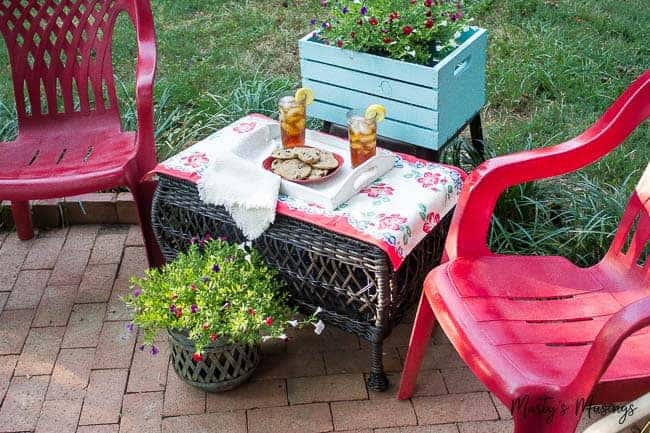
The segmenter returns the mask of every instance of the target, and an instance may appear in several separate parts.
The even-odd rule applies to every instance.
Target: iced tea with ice
[[[282,144],[284,148],[288,148],[301,147],[305,145],[306,109],[306,105],[304,101],[297,101],[294,96],[285,96],[279,100],[279,119],[280,123]]]
[[[367,119],[362,111],[352,110],[348,115],[348,129],[350,145],[351,163],[353,167],[357,167],[376,155],[377,127],[377,123],[375,119]]]

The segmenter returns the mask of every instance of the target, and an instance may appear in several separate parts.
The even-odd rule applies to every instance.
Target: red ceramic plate
[[[303,184],[317,183],[322,182],[330,178],[336,174],[340,169],[344,163],[343,157],[336,153],[331,152],[339,164],[337,168],[333,170],[330,174],[321,178],[301,180],[297,180],[285,179],[293,182]],[[271,172],[271,164],[275,158],[270,156],[264,160],[262,164],[264,169]]]

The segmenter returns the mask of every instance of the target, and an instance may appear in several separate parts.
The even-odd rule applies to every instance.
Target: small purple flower
[[[134,326],[133,322],[127,322],[129,323],[125,324],[125,330],[131,333],[134,331]]]
[[[173,304],[172,303],[169,307],[169,312],[171,313],[175,313],[176,311],[176,306]]]
[[[144,351],[145,347],[145,345],[142,345],[137,348],[141,351]]]
[[[151,355],[156,356],[159,352],[160,351],[158,347],[154,345],[153,344],[150,351]]]
[[[211,279],[207,276],[203,276],[201,280],[205,283],[208,283],[210,280]]]
[[[216,273],[220,271],[220,267],[219,264],[215,263],[212,268],[212,271]]]
[[[323,29],[327,29],[329,26],[330,25],[326,22],[322,22],[321,26]]]
[[[310,25],[313,26],[315,26],[316,22],[316,18],[312,18],[310,21]]]
[[[367,14],[368,10],[366,6],[363,6],[360,10],[360,14],[364,16]]]
[[[347,14],[349,11],[348,7],[346,6],[344,6],[341,11],[343,14]]]
[[[195,304],[192,304],[190,308],[191,312],[192,313],[194,314],[198,312],[199,307]]]
[[[140,296],[142,292],[140,288],[135,288],[132,293],[135,298],[136,296],[136,298]]]

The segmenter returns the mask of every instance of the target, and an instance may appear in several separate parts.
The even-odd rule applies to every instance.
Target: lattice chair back
[[[11,65],[20,133],[46,119],[56,119],[100,114],[113,121],[101,123],[108,127],[119,126],[119,110],[114,82],[111,51],[112,33],[119,12],[132,10],[126,0],[0,0],[0,28],[6,44]]]
[[[632,195],[605,260],[618,264],[617,268],[627,272],[638,272],[645,283],[650,284],[650,163],[646,169]]]

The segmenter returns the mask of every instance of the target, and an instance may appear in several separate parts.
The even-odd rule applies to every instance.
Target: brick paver
[[[311,404],[273,408],[267,408],[251,410],[247,412],[248,422],[248,433],[275,433],[279,432],[288,433],[312,433],[327,432],[332,430],[332,417],[327,403],[317,403]]]
[[[156,356],[152,355],[149,348],[146,350],[135,350],[132,361],[128,383],[127,392],[141,392],[164,391],[167,378],[169,356],[168,347],[168,342],[165,340],[155,343],[160,351]],[[143,345],[141,336],[136,343],[136,347]]]
[[[93,367],[99,369],[122,368],[129,368],[131,364],[131,359],[136,337],[135,332],[129,332],[126,328],[127,322],[104,322],[96,352]]]
[[[494,406],[487,392],[480,393],[460,394],[454,394],[431,397],[419,397],[413,398],[413,405],[417,414],[418,419],[421,424],[430,424],[447,423],[459,421],[469,421],[492,420],[498,419],[498,415]]]
[[[39,233],[33,241],[20,242],[14,234],[0,234],[0,432],[157,433],[195,432],[244,433],[340,432],[345,433],[491,433],[512,431],[512,421],[508,409],[489,393],[467,368],[438,326],[433,335],[412,400],[398,402],[395,398],[411,329],[408,321],[394,329],[384,348],[384,362],[391,385],[383,394],[366,389],[371,352],[368,344],[330,325],[320,337],[310,328],[289,331],[289,342],[277,340],[263,343],[264,359],[250,381],[229,392],[207,394],[182,382],[169,364],[166,333],[155,338],[161,352],[156,356],[136,349],[143,340],[124,328],[131,315],[119,298],[130,291],[130,277],[141,274],[147,264],[138,226],[76,227]],[[593,420],[582,420],[586,427]]]
[[[350,375],[337,375],[295,378],[288,379],[287,383],[289,402],[292,404],[298,404],[346,400],[363,400],[368,398],[368,394],[366,390],[365,380],[362,374],[352,374]]]
[[[68,400],[83,397],[89,380],[92,363],[94,359],[95,352],[95,348],[83,348],[79,349],[62,349],[59,354],[53,371],[46,397],[47,400],[54,399]]]
[[[60,251],[63,246],[68,230],[67,228],[39,232],[33,242],[21,269],[52,269],[55,265]]]
[[[0,409],[0,427],[3,432],[18,432],[33,431],[36,426],[48,384],[49,376],[34,376],[32,377],[14,377],[11,382],[10,386]]]
[[[124,395],[122,412],[119,433],[161,433],[161,428],[162,416],[163,396],[163,392],[149,392],[145,393],[129,394]]]
[[[205,432],[232,433],[246,433],[246,414],[241,410],[236,412],[227,412],[173,417],[163,418],[162,429],[162,433],[195,432]]]
[[[4,356],[0,356],[0,402],[2,401],[9,387],[15,366],[18,360],[18,355],[8,355]]]
[[[233,390],[222,393],[208,393],[206,407],[207,412],[233,411],[238,410],[270,407],[285,406],[288,404],[287,397],[287,388],[284,380],[271,380],[267,381],[249,382]]]
[[[79,422],[80,425],[99,424],[110,424],[119,422],[122,399],[125,390],[128,372],[127,370],[101,370],[91,371],[90,378]]]
[[[110,298],[112,289],[119,264],[115,263],[109,264],[91,264],[87,266],[82,278],[77,295],[76,303],[93,303],[108,302]]]
[[[106,309],[106,304],[100,303],[98,304],[78,304],[74,306],[71,314],[62,345],[63,348],[86,347],[96,347],[102,329],[103,319]]]
[[[82,399],[79,398],[74,400],[55,400],[45,401],[43,404],[35,433],[76,433],[77,423],[82,405]]]
[[[46,286],[50,274],[50,270],[29,270],[20,272],[17,278],[10,296],[5,306],[5,310],[20,309],[34,309],[38,306]]]
[[[89,259],[89,264],[117,264],[120,262],[122,255],[124,242],[127,236],[127,232],[126,229],[120,229],[107,233],[103,233],[97,236],[91,255]]]
[[[62,286],[58,287],[47,287],[44,292],[37,309],[32,325],[34,327],[62,326],[66,326],[73,307],[73,305],[77,290],[77,286]]]
[[[0,250],[0,291],[11,291],[22,265],[33,241],[20,241],[14,231],[4,241]]]
[[[14,375],[19,376],[24,375],[28,376],[39,375],[48,375],[52,372],[65,330],[63,327],[51,327],[49,328],[32,328],[27,338],[14,373]]]
[[[206,398],[206,393],[196,388],[190,386],[181,381],[174,371],[170,363],[168,372],[163,411],[163,416],[175,416],[191,414],[199,414],[205,412]]]
[[[0,355],[13,354],[20,354],[24,343],[29,331],[30,324],[34,314],[34,310],[4,310],[0,316]]]
[[[92,225],[88,226],[75,226],[71,227],[67,235],[66,241],[62,248],[53,270],[48,284],[51,286],[70,285],[77,285],[81,282],[82,276],[94,243],[98,228],[97,226]]]
[[[416,425],[418,421],[410,401],[399,401],[395,399],[378,399],[374,400],[368,400],[345,402],[337,402],[331,403],[331,407],[334,424],[336,430],[347,430],[363,428],[375,428]]]

